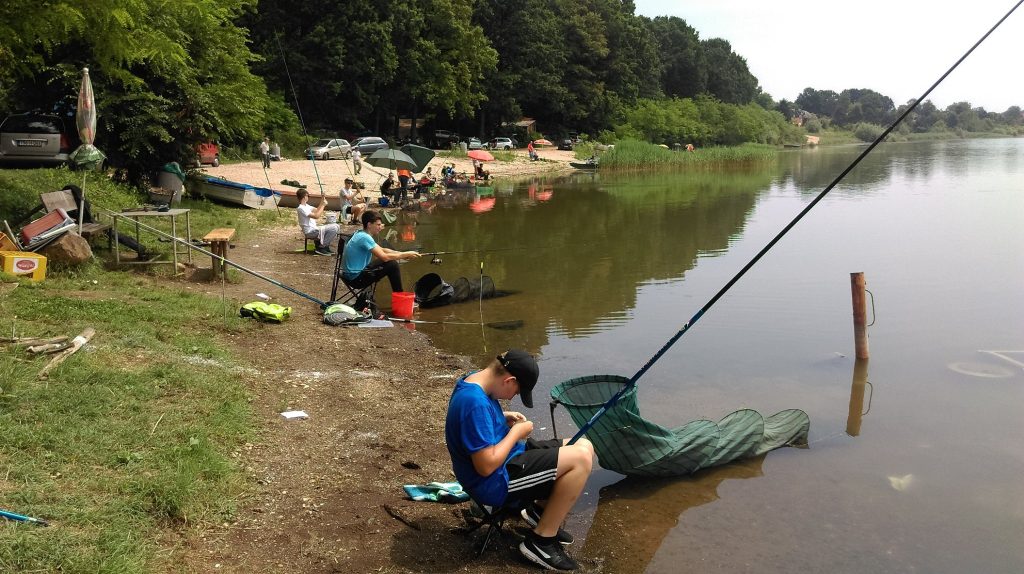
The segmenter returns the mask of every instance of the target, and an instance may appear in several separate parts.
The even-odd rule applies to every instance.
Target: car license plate
[[[44,147],[44,140],[16,140],[16,145],[19,147]]]

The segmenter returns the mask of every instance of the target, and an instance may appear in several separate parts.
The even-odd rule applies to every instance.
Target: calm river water
[[[786,408],[803,408],[811,417],[810,449],[779,449],[762,458],[670,481],[639,481],[598,469],[569,526],[584,542],[577,555],[601,560],[609,572],[1024,572],[1024,206],[1024,138],[884,145],[878,148],[752,269],[639,381],[639,403],[644,417],[669,427],[750,407],[767,414]],[[447,282],[484,273],[511,296],[417,312],[417,318],[438,321],[524,321],[514,331],[461,325],[418,325],[440,348],[475,357],[480,364],[507,346],[519,346],[539,355],[542,375],[532,413],[540,437],[552,436],[545,396],[555,383],[578,376],[605,373],[632,375],[864,148],[852,146],[786,152],[773,165],[693,174],[611,176],[590,174],[496,186],[494,196],[440,207],[395,231],[424,251],[485,251],[441,256],[441,266],[431,266],[427,257],[402,268],[407,281],[437,271]],[[862,376],[854,375],[850,272],[864,272],[873,297],[875,324],[869,328],[871,357]],[[576,431],[564,410],[558,410],[558,430],[564,435]]]

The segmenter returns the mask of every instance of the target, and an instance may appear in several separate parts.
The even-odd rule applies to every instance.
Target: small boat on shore
[[[209,176],[187,178],[186,184],[191,194],[204,197],[213,201],[255,209],[276,209],[278,205],[275,197],[279,192],[269,189]]]
[[[278,200],[278,205],[283,208],[296,208],[298,205],[298,199],[296,193],[300,188],[291,186],[282,186],[281,190],[275,190],[280,196]],[[341,198],[339,193],[335,192],[334,194],[326,194],[327,205],[326,209],[333,211],[341,211]],[[309,190],[309,204],[316,206],[324,199],[325,195],[317,191]]]

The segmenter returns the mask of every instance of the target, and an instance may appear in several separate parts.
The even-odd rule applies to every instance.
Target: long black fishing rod
[[[311,143],[306,128],[299,103],[297,92],[295,88],[279,38],[279,34],[275,33],[275,41],[278,46],[284,68],[292,91],[296,109],[301,128],[302,128],[307,150],[311,149]],[[327,201],[326,193],[319,174],[316,163],[315,154],[309,153],[310,158],[323,201]]]
[[[386,319],[395,322],[413,324],[453,325],[468,326],[478,326],[480,325],[499,330],[512,330],[520,328],[524,325],[524,321],[520,319],[516,320],[485,322],[475,322],[443,321],[419,320],[393,317],[386,317]]]
[[[180,244],[206,255],[211,256],[214,260],[218,260],[222,263],[233,267],[241,271],[268,282],[318,304],[322,308],[326,308],[329,304],[314,297],[282,283],[276,280],[246,268],[224,257],[207,250],[201,248],[187,241],[140,222],[136,220],[134,223],[141,228]],[[121,215],[103,208],[98,208],[102,211],[113,217]]]
[[[616,394],[612,396],[570,440],[569,444],[574,443],[586,433],[598,419],[617,403],[620,398],[634,386],[640,377],[644,374],[742,277],[772,248],[852,170],[880,143],[940,84],[1017,9],[1024,1],[1020,0],[976,42],[887,128],[845,169],[829,184],[788,224],[735,275],[668,340],[629,380]]]

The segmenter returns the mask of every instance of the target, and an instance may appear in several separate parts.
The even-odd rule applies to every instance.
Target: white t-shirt
[[[354,188],[346,188],[342,187],[340,191],[343,200],[342,205],[344,207],[353,205],[353,200],[358,191]]]
[[[357,149],[353,149],[351,153],[351,157],[354,162],[360,162],[361,158],[361,152],[356,148]]]
[[[311,217],[316,208],[308,204],[300,204],[297,209],[299,224],[304,233],[308,233],[318,230],[317,222]]]
[[[259,147],[261,154],[265,154],[269,153],[269,148],[270,150],[269,144],[265,141],[264,141],[260,143],[260,147]]]

